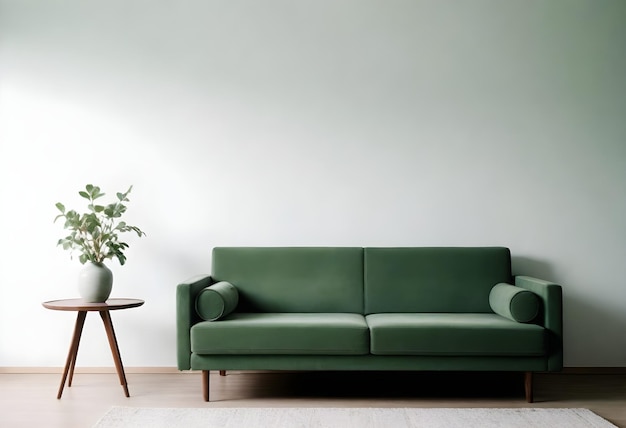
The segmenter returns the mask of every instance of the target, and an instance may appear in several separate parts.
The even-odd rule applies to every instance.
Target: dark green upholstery
[[[397,355],[256,355],[239,354],[237,355],[199,354],[194,353],[191,357],[192,366],[199,369],[250,370],[320,370],[365,371],[369,370],[386,371],[519,371],[543,371],[547,370],[546,360],[544,356],[527,357],[523,356],[514,357],[504,356],[419,356]]]
[[[494,286],[489,295],[489,300],[490,306],[495,313],[511,320],[524,323],[533,321],[539,315],[540,309],[540,302],[538,296],[534,293],[528,290],[508,284],[501,283]]]
[[[229,314],[236,309],[238,302],[238,291],[233,285],[225,281],[221,281],[201,290],[196,299],[196,311],[201,318],[208,321],[215,321]]]
[[[208,275],[197,275],[177,285],[176,294],[176,325],[177,347],[177,365],[180,370],[189,370],[191,367],[190,361],[191,353],[191,342],[190,331],[192,326],[198,322],[203,321],[197,314],[195,306],[197,296],[202,289],[212,284],[212,278]]]
[[[212,274],[194,277],[177,285],[176,300],[178,368],[182,370],[412,370],[560,371],[563,365],[562,292],[560,285],[525,276],[512,277],[510,251],[503,247],[450,248],[218,247],[213,250]],[[216,321],[203,321],[196,312],[196,299],[205,287],[226,280],[237,289],[238,303],[232,313]],[[538,300],[538,314],[528,323],[515,322],[520,315],[510,303],[523,293]]]
[[[369,333],[367,324],[363,316],[359,314],[331,313],[316,314],[310,313],[241,313],[228,316],[218,322],[204,322],[194,325],[191,330],[191,348],[194,353],[203,354],[219,354],[324,355],[364,355],[369,353]]]
[[[563,326],[562,303],[562,288],[560,285],[547,281],[527,276],[516,276],[514,281],[516,286],[529,290],[536,294],[542,302],[543,306],[543,311],[540,315],[540,319],[536,320],[538,324],[543,326],[547,331],[547,335],[548,347],[546,356],[548,360],[547,371],[560,371],[563,366]]]
[[[420,313],[404,314],[370,314],[366,318],[371,334],[371,353],[375,355],[399,355],[484,356],[544,356],[546,351],[545,329],[537,325],[518,323],[494,314],[436,313]]]
[[[239,293],[239,312],[268,312],[272,313],[289,312],[322,312],[327,313],[338,312],[363,313],[363,248],[331,248],[297,247],[285,248],[273,247],[265,248],[243,247],[218,247],[213,250],[212,278],[216,281],[228,281],[236,287]]]
[[[502,282],[511,282],[510,251],[506,248],[495,247],[477,248],[428,248],[365,248],[365,313],[410,313],[415,312],[464,313],[491,313],[488,297],[491,287]]]

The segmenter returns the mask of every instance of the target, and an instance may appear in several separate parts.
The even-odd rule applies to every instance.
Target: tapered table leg
[[[74,331],[72,340],[68,354],[61,383],[57,395],[57,399],[61,398],[66,381],[68,377],[68,372],[70,373],[68,386],[71,386],[75,364],[81,336],[87,312],[85,311],[79,311],[78,313]]]
[[[87,302],[83,299],[66,299],[43,302],[42,305],[48,309],[64,311],[75,311],[78,313],[72,340],[66,362],[61,383],[58,391],[57,398],[61,398],[66,382],[69,388],[72,384],[74,372],[77,359],[78,350],[84,323],[86,318],[87,312],[99,312],[103,321],[118,376],[126,397],[130,397],[117,341],[110,315],[110,310],[119,310],[133,308],[141,306],[146,302],[139,299],[113,298],[103,302]]]
[[[120,383],[122,385],[126,397],[130,397],[129,393],[127,383],[121,358],[114,330],[109,311],[100,311],[100,315],[103,321],[106,332],[116,368],[119,377]]]
[[[70,387],[72,386],[73,377],[77,358],[77,350],[75,354],[73,356],[70,368],[67,382],[67,386]]]
[[[75,350],[74,351],[72,357],[68,377],[67,384],[68,388],[72,386],[74,372],[76,363],[80,340],[82,336],[82,331],[84,323],[86,318],[87,312],[82,312],[83,316],[80,322],[80,331],[78,332],[78,336]],[[80,317],[81,312],[80,311],[77,317]],[[78,324],[78,318],[77,321]]]

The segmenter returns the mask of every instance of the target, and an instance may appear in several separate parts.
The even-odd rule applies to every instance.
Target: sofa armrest
[[[539,279],[526,276],[515,276],[515,283],[516,286],[530,290],[539,296],[543,303],[543,318],[541,321],[542,325],[549,331],[548,342],[548,349],[549,353],[548,364],[548,371],[560,371],[563,366],[563,329],[562,306],[562,289],[560,285]]]
[[[191,355],[191,349],[190,330],[193,325],[201,320],[197,314],[195,308],[195,303],[196,297],[200,291],[214,282],[209,275],[200,275],[191,278],[177,285],[176,296],[176,321],[177,343],[177,365],[179,370],[188,370],[192,367],[190,361]]]

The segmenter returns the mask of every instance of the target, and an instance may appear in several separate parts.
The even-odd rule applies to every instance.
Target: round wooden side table
[[[69,375],[68,387],[71,387],[74,370],[82,331],[87,312],[99,312],[104,324],[115,365],[118,376],[126,397],[130,397],[118,345],[110,315],[110,311],[138,307],[144,304],[144,300],[134,299],[122,299],[116,298],[110,299],[103,303],[88,303],[81,299],[67,299],[44,302],[43,306],[48,309],[64,311],[73,311],[78,313],[74,331],[62,378],[58,392],[57,399],[61,398],[64,387]]]

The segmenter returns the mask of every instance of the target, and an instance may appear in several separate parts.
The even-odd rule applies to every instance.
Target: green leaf
[[[94,200],[101,197],[105,195],[106,194],[102,193],[100,187],[92,185],[93,184],[88,184],[86,187],[90,199]]]
[[[126,207],[123,205],[119,203],[115,204],[111,204],[106,207],[104,211],[105,215],[110,218],[119,218],[126,211]]]
[[[100,228],[99,223],[95,222],[89,222],[85,223],[86,231],[90,234],[96,239],[100,232]]]
[[[69,235],[64,238],[58,240],[57,245],[69,251],[72,258],[74,250],[78,253],[80,262],[84,264],[88,261],[99,262],[116,257],[122,265],[127,261],[123,251],[130,246],[125,242],[120,242],[118,235],[125,232],[135,232],[139,236],[146,235],[137,227],[128,225],[126,222],[117,220],[126,212],[127,208],[124,204],[128,199],[128,195],[132,189],[131,185],[125,193],[116,192],[118,202],[107,205],[95,205],[94,200],[105,195],[98,186],[87,184],[84,190],[78,192],[80,196],[88,200],[86,212],[79,213],[74,210],[66,211],[66,207],[61,203],[54,204],[61,213],[54,218],[55,222],[61,217],[65,219],[64,227],[69,231]]]
[[[117,193],[117,196],[121,203],[122,202],[129,201],[128,196],[131,191],[132,191],[133,186],[131,185],[128,190],[124,193]]]
[[[137,227],[133,226],[129,226],[129,229],[135,232],[139,237],[144,236],[146,235],[142,230]]]
[[[125,263],[127,258],[126,257],[123,253],[119,252],[115,254],[121,266],[122,264],[122,267]]]

